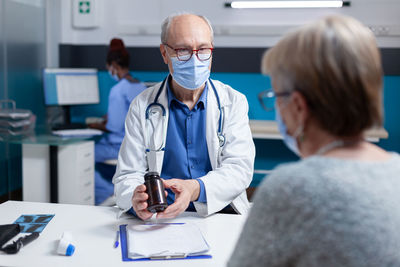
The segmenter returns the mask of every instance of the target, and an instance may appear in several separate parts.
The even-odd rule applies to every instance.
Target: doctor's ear
[[[160,51],[163,58],[164,63],[167,64],[168,64],[168,57],[165,45],[161,44],[160,45]]]

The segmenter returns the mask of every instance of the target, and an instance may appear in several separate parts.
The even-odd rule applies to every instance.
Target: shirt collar
[[[205,87],[203,91],[194,108],[195,110],[199,109],[203,109],[206,107],[207,103],[207,99],[208,85],[206,81]],[[171,107],[171,103],[174,102],[178,103],[181,105],[187,106],[177,99],[170,88],[168,81],[166,85],[167,87],[167,91],[168,101],[169,107]]]

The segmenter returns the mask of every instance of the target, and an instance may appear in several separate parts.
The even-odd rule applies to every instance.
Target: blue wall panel
[[[399,118],[400,114],[400,76],[385,76],[384,81],[384,113],[385,119],[384,124],[384,128],[388,131],[389,135],[389,139],[382,139],[378,144],[383,148],[389,151],[394,151],[400,153],[400,122]]]
[[[274,112],[265,112],[258,102],[257,95],[260,91],[271,88],[270,78],[257,73],[213,73],[211,77],[230,85],[235,89],[246,95],[249,105],[249,118],[260,120],[274,120]],[[378,145],[387,150],[391,151],[400,152],[400,124],[397,117],[400,113],[400,76],[385,76],[384,81],[384,102],[385,122],[384,127],[389,133],[389,138],[379,142]],[[285,147],[282,140],[269,140],[255,139],[256,153],[255,169],[262,169],[269,170],[281,163],[300,159]],[[101,103],[96,105],[86,105],[72,108],[72,119],[75,121],[83,121],[86,116],[102,116],[107,112],[108,96],[110,89],[115,83],[105,71],[99,71],[99,80]],[[163,72],[134,72],[133,75],[142,81],[154,82],[163,80],[167,73]],[[252,186],[257,186],[265,175],[255,174],[253,179]]]

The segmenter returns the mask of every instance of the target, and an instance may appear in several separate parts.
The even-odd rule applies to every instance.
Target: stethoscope
[[[154,101],[147,106],[145,116],[147,121],[149,120],[152,113],[156,113],[160,111],[164,121],[165,121],[166,115],[166,111],[163,105],[159,103],[158,104],[158,99],[163,89],[165,84],[169,77],[168,75],[163,81],[155,97]],[[219,119],[217,135],[219,143],[219,147],[223,147],[225,144],[225,136],[222,132],[222,122],[223,124],[222,117],[222,110],[218,93],[211,79],[208,79],[209,83],[210,83],[216,97],[218,105],[219,113]],[[164,146],[164,141],[166,133],[166,130],[164,125],[163,140],[163,141],[159,147],[155,147],[152,149],[147,148],[145,152],[156,151],[164,151],[165,147]]]

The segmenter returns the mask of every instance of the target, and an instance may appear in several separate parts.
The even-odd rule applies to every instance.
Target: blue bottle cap
[[[70,256],[73,255],[73,254],[75,250],[75,246],[71,244],[69,244],[66,251],[66,256]]]

